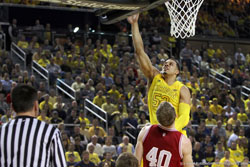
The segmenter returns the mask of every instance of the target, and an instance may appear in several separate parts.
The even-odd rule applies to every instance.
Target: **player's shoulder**
[[[142,140],[143,141],[146,137],[151,127],[155,125],[151,125],[150,123],[149,123],[145,124],[145,125],[141,130],[139,134],[139,140]]]
[[[146,123],[142,129],[141,130],[142,132],[146,132],[147,131],[153,126],[155,126],[149,123]]]

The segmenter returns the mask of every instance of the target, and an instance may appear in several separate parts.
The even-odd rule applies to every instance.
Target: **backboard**
[[[104,24],[112,24],[127,18],[129,16],[134,14],[152,9],[160,5],[164,4],[167,0],[40,0],[38,1],[45,2],[46,2],[58,4],[69,5],[82,7],[93,8],[95,9],[95,14],[100,17],[101,22]]]

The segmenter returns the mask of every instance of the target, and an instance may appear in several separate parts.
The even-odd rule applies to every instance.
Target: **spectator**
[[[231,143],[236,141],[239,137],[238,134],[239,136],[239,129],[235,128],[234,129],[232,134],[229,138],[227,144],[228,147],[231,147]]]
[[[114,82],[112,78],[111,76],[110,78],[110,73],[107,69],[105,72],[105,76],[102,78],[106,81],[105,82],[106,89],[110,89],[111,87],[114,83]]]
[[[246,59],[243,53],[242,54],[242,49],[240,48],[238,48],[237,51],[234,56],[235,60],[237,61],[242,60],[240,61],[245,61]]]
[[[81,123],[80,121],[80,134],[87,137],[88,140],[90,140],[90,135],[88,129],[86,129],[86,121],[82,121]]]
[[[4,94],[2,93],[0,93],[0,109],[4,111],[5,113],[9,108],[9,107],[7,103],[5,102],[4,98]]]
[[[82,156],[82,161],[79,162],[75,164],[75,167],[96,167],[96,165],[90,161],[89,152],[87,151],[83,151]]]
[[[89,128],[89,132],[90,136],[96,135],[100,138],[102,139],[107,136],[106,132],[105,131],[102,127],[99,126],[99,122],[97,118],[96,118],[94,119],[93,119],[92,123],[92,127]],[[98,133],[96,134],[97,129],[98,129]]]
[[[233,75],[232,79],[231,80],[231,86],[234,88],[238,86],[243,84],[244,79],[241,77],[239,73],[235,72]]]
[[[205,149],[204,157],[205,161],[209,167],[212,163],[213,163],[215,159],[215,155],[213,151],[213,146],[211,143],[207,145]]]
[[[85,99],[87,99],[92,101],[94,99],[95,95],[95,90],[93,86],[92,85],[91,87],[89,82],[85,84],[85,88],[81,90],[81,92],[80,96],[84,102]]]
[[[221,115],[223,111],[223,110],[222,106],[218,104],[218,99],[217,98],[213,98],[213,102],[210,106],[209,108],[211,112],[213,112],[214,115]]]
[[[74,167],[75,163],[76,165],[75,158],[74,154],[70,154],[68,155],[69,161],[67,161],[67,167]]]
[[[78,119],[77,115],[77,111],[76,110],[72,110],[69,116],[66,117],[65,123],[70,124],[74,124],[78,121],[77,117]],[[66,128],[70,131],[73,131],[73,128],[71,127]]]
[[[227,105],[222,108],[225,110],[225,115],[229,118],[232,116],[235,111],[236,110],[232,107],[232,103],[229,99],[227,102]]]
[[[109,90],[108,93],[113,100],[117,100],[120,96],[120,94],[118,90],[117,89],[115,84],[113,84],[112,87],[113,88]]]
[[[81,144],[84,145],[85,145],[85,150],[86,148],[86,146],[88,142],[88,140],[86,136],[81,135],[80,130],[80,128],[77,124],[75,127],[74,125],[74,130],[72,134],[71,133],[71,137],[76,138],[76,137],[80,137]]]
[[[106,166],[111,167],[115,167],[115,162],[112,158],[112,154],[110,152],[106,152],[105,154],[104,152],[104,159],[99,163],[98,167],[102,167]]]
[[[235,161],[233,161],[235,160],[231,158],[230,153],[229,151],[225,151],[225,153],[224,157],[220,160],[220,164],[223,164],[227,161],[231,164],[230,167],[232,166],[233,167],[237,167],[237,165]]]
[[[40,44],[38,42],[37,36],[33,36],[29,44],[29,45],[28,49],[31,50],[32,53],[36,52],[38,50],[40,46]],[[46,50],[45,52],[47,52]]]
[[[60,66],[54,63],[54,59],[52,58],[51,57],[50,62],[51,63],[47,64],[46,69],[48,70],[49,74],[50,80],[49,80],[51,85],[54,85],[57,78],[58,77],[59,77],[61,73],[61,69]]]
[[[203,142],[205,138],[205,134],[203,130],[202,126],[198,126],[197,133],[195,135],[195,140],[198,142]]]
[[[42,97],[44,98],[44,102],[43,100],[39,105],[39,109],[42,110],[43,110],[45,105],[48,105],[50,110],[54,109],[53,108],[53,106],[49,101],[49,96],[50,95],[46,94]]]
[[[29,44],[26,40],[26,38],[23,34],[18,42],[17,41],[17,46],[20,47],[20,48],[25,50],[28,49]]]
[[[85,85],[82,81],[81,83],[81,79],[78,75],[76,78],[76,81],[72,83],[74,84],[71,85],[72,89],[73,89],[77,92],[80,92],[81,89],[84,89]]]
[[[220,159],[222,159],[224,156],[225,150],[223,148],[223,143],[219,142],[218,142],[216,146],[215,152],[215,156],[219,158]]]
[[[97,95],[94,97],[93,102],[95,104],[100,107],[102,106],[102,103],[103,105],[106,101],[105,95],[104,97],[103,95],[103,91],[99,90],[101,91],[98,91]]]
[[[75,152],[76,150],[79,154],[80,156],[85,149],[86,151],[86,144],[82,146],[81,141],[82,140],[80,135],[75,135],[74,139],[75,143]]]
[[[184,64],[185,62],[186,66],[187,64],[188,70],[190,73],[192,69],[191,66],[192,62],[193,52],[190,48],[190,44],[188,43],[186,43],[186,45],[180,52],[180,57],[182,60]]]
[[[30,79],[29,81],[34,88],[38,89],[39,86],[37,80],[36,82],[36,78],[33,74],[32,76],[31,74]]]
[[[103,110],[107,112],[109,115],[110,117],[112,113],[116,110],[115,105],[111,103],[111,99],[108,95],[106,98],[106,102],[103,104],[101,105],[103,106],[101,106]]]
[[[215,158],[215,162],[213,162],[211,167],[221,167],[221,164],[219,162],[221,158],[216,156]],[[223,156],[224,156],[224,155],[223,154]]]
[[[128,113],[128,118],[123,119],[122,124],[124,130],[127,130],[133,134],[137,133],[135,131],[135,130],[137,127],[138,126],[138,122],[134,115],[134,113],[135,113],[133,109],[131,109]]]
[[[72,85],[73,81],[72,77],[71,72],[66,72],[65,74],[65,78],[62,80],[68,85]]]
[[[65,154],[66,160],[68,163],[69,159],[69,155],[72,154],[75,156],[75,162],[77,162],[81,161],[81,158],[78,152],[76,151],[75,150],[75,146],[72,142],[71,144],[70,142],[68,150]]]
[[[244,157],[244,159],[242,163],[241,162],[241,167],[249,167],[250,166],[249,163],[249,157]]]
[[[54,105],[56,102],[56,98],[57,98],[56,94],[55,89],[50,89],[49,96],[49,103],[53,105],[51,106],[55,106]],[[54,108],[55,107],[53,107],[53,108]]]
[[[223,136],[226,137],[226,131],[224,127],[222,127],[222,121],[220,120],[217,121],[217,125],[216,128],[217,126],[219,136]],[[214,126],[213,129],[215,128]],[[212,134],[213,136],[213,131]]]
[[[138,124],[145,124],[150,123],[148,119],[147,118],[146,113],[143,111],[141,111],[139,115],[139,119]]]
[[[169,57],[163,48],[161,48],[160,51],[157,56],[158,60],[162,60],[160,61],[164,60],[164,61],[168,59]],[[144,42],[145,44],[145,41]]]
[[[200,51],[197,49],[196,49],[193,55],[193,61],[199,68],[200,66],[200,64],[202,60],[202,57],[200,55]]]
[[[209,58],[213,58],[214,54],[215,54],[215,50],[213,46],[213,44],[209,44],[208,48],[207,49],[207,53]]]
[[[47,123],[50,123],[50,119],[51,118],[47,117],[47,110],[44,108],[45,109],[41,110],[40,116],[37,117],[38,120],[43,121]]]
[[[217,120],[213,119],[212,115],[213,116],[212,112],[208,112],[207,115],[207,119],[205,120],[206,124],[206,126],[209,125],[216,125],[216,121]]]
[[[230,134],[233,134],[233,128],[232,124],[227,123],[225,128],[226,132],[226,138],[228,138],[232,135]]]
[[[10,108],[8,108],[5,112],[5,116],[4,114],[1,118],[1,123],[7,123],[13,119],[12,114],[12,112]]]
[[[110,128],[109,126],[108,132],[108,136],[112,137],[112,144],[114,144],[116,146],[120,143],[121,139],[122,138],[118,137],[119,136],[115,134],[115,129],[112,125]]]
[[[8,73],[4,73],[3,79],[1,80],[4,91],[9,93],[11,89],[12,83],[14,81],[10,80],[9,75]]]
[[[79,111],[80,108],[77,102],[78,101],[73,100],[71,103],[71,105],[69,109],[68,110],[68,114],[70,114],[72,110],[76,110],[78,115]]]
[[[18,20],[14,19],[12,20],[12,24],[10,24],[8,28],[8,33],[10,37],[11,41],[12,42],[16,42],[18,34],[17,21]]]
[[[211,140],[214,145],[216,145],[220,138],[222,136],[223,137],[227,137],[222,135],[220,136],[219,129],[218,127],[214,127],[212,130],[212,140]]]
[[[0,96],[2,93],[4,97],[5,96],[8,94],[4,89],[1,81],[0,82]]]
[[[38,64],[44,68],[46,68],[50,63],[50,62],[47,58],[44,52],[41,56],[42,57],[38,60]]]
[[[113,145],[112,140],[112,136],[107,136],[105,140],[105,143],[102,147],[102,148],[104,152],[104,155],[106,153],[110,153],[113,158],[116,158],[117,156],[116,147]]]
[[[201,149],[201,146],[200,142],[195,142],[192,153],[193,161],[197,163],[201,163],[204,158],[204,155]]]
[[[158,32],[157,30],[154,30],[152,38],[152,44],[157,44],[158,46],[161,42],[162,38]]]
[[[85,113],[84,110],[80,110],[80,113],[78,118],[78,122],[76,123],[80,123],[85,122],[85,124],[88,128],[90,123],[90,122],[88,118],[85,117]]]
[[[244,109],[245,108],[240,108],[240,113],[237,114],[237,116],[238,120],[242,122],[242,123],[246,123],[248,119],[248,117],[245,112]]]
[[[53,107],[54,110],[58,111],[59,117],[66,121],[66,116],[67,118],[66,111],[64,109],[65,104],[63,103],[62,102],[62,97],[61,96],[57,96],[56,99],[57,99],[56,102]]]
[[[89,160],[95,164],[96,167],[101,161],[100,158],[99,158],[97,153],[94,152],[95,148],[96,147],[92,144],[90,144],[87,146],[87,150],[89,151]]]
[[[117,149],[117,152],[119,156],[122,152],[123,147],[126,147],[127,149],[126,153],[127,152],[130,153],[134,153],[134,147],[130,142],[129,144],[129,140],[128,136],[123,136],[123,140],[122,138],[123,142],[121,143],[120,143]]]
[[[231,143],[231,147],[229,148],[230,156],[237,164],[241,163],[244,159],[244,155],[243,151],[238,148],[237,147],[236,141],[234,141]]]
[[[229,124],[236,125],[236,121],[238,120],[237,116],[237,112],[234,112],[231,118],[229,118],[227,123]]]
[[[89,144],[88,142],[87,149],[89,149],[89,146],[92,145],[94,146],[94,154],[95,152],[98,156],[102,157],[103,155],[103,150],[101,144],[97,143],[98,141],[98,137],[95,135],[94,134],[91,138],[91,142]]]
[[[195,111],[194,113],[193,111],[193,118],[192,122],[195,124],[200,124],[201,120],[204,120],[205,122],[206,116],[207,118],[206,114],[203,109],[201,105],[198,105],[196,110]]]
[[[55,124],[63,123],[63,121],[58,115],[58,111],[54,110],[52,113],[52,117],[50,121],[50,123]]]

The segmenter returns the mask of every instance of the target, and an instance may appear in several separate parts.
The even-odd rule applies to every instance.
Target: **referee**
[[[66,163],[63,145],[62,144],[60,131],[52,125],[43,122],[36,119],[39,110],[38,106],[37,91],[33,88],[27,85],[22,84],[15,87],[12,91],[11,98],[12,96],[12,107],[16,114],[16,118],[5,124],[0,128],[0,167],[48,167],[52,166],[61,167],[67,167]]]

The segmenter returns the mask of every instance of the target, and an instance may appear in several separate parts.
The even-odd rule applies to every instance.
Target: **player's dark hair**
[[[11,96],[12,100],[12,106],[15,112],[18,113],[22,112],[26,112],[32,109],[34,105],[35,101],[39,100],[38,99],[37,90],[29,85],[21,84],[17,86],[12,90]]]
[[[161,103],[158,108],[156,113],[157,119],[158,121],[161,125],[166,127],[172,125],[174,123],[176,116],[175,110],[173,106],[168,102],[165,101]]]
[[[126,152],[121,154],[120,155],[117,160],[116,163],[116,167],[138,167],[138,161],[136,157],[131,153]]]

